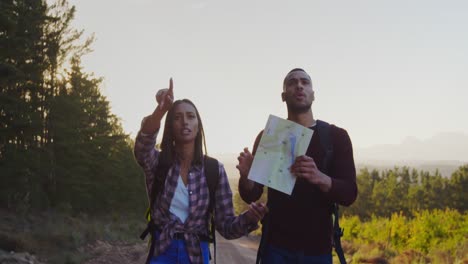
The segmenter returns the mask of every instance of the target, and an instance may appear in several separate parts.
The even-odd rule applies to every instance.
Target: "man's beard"
[[[293,103],[290,103],[286,102],[287,106],[288,112],[296,114],[300,114],[308,112],[311,108],[311,103],[304,105],[297,105]]]

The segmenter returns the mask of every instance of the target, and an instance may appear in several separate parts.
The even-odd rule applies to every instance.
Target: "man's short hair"
[[[299,71],[303,72],[307,74],[308,77],[309,75],[309,79],[311,79],[310,76],[304,69],[300,68],[294,68],[288,72],[283,81],[283,89],[286,84],[286,82],[288,75],[292,73],[293,72]]]
[[[296,68],[292,69],[290,72],[289,71],[287,75],[288,75],[293,72],[297,71],[301,71],[306,73],[305,70],[304,70],[301,68]]]

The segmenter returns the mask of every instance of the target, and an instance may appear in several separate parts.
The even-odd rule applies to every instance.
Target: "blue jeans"
[[[166,251],[156,257],[154,257],[150,260],[150,264],[191,264],[189,257],[185,244],[184,240],[174,239]],[[209,264],[209,258],[210,254],[209,247],[209,243],[204,241],[200,241],[203,259],[203,263]]]
[[[315,256],[306,256],[301,252],[297,252],[275,247],[267,244],[264,254],[262,258],[262,263],[269,264],[332,264],[332,255],[328,254]]]

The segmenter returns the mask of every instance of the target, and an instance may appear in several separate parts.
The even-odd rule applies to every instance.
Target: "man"
[[[297,179],[291,196],[268,187],[268,205],[270,212],[266,218],[268,222],[263,239],[265,243],[263,248],[259,248],[259,257],[262,263],[270,264],[275,263],[332,263],[332,207],[335,202],[340,205],[349,206],[354,202],[357,196],[356,173],[351,142],[346,130],[330,124],[329,130],[330,140],[333,145],[333,153],[328,168],[328,174],[321,172],[326,170],[323,165],[325,153],[321,143],[319,133],[314,132],[305,155],[297,157],[290,169]],[[311,107],[315,97],[310,76],[302,69],[297,68],[290,71],[285,77],[283,85],[282,100],[286,103],[288,111],[288,119],[316,131],[317,122],[314,118]],[[239,162],[237,167],[240,171],[239,192],[243,200],[248,203],[259,199],[263,191],[263,185],[249,180],[247,177],[262,133],[257,136],[253,149],[253,156],[246,147],[238,158]]]

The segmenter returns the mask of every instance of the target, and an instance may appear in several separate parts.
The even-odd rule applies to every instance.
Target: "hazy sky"
[[[316,94],[313,110],[315,117],[335,124],[346,129],[350,135],[355,149],[374,145],[399,143],[409,136],[424,140],[446,130],[468,134],[468,5],[468,1],[393,0],[389,1],[368,0],[364,1],[345,0],[269,1],[224,1],[70,0],[77,10],[74,26],[85,30],[85,34],[95,33],[97,39],[93,46],[95,51],[83,58],[84,69],[104,78],[103,92],[111,102],[113,112],[121,118],[125,130],[134,136],[139,128],[142,117],[152,112],[155,106],[154,95],[158,89],[168,87],[169,78],[174,77],[174,90],[176,99],[189,98],[198,106],[204,123],[209,153],[240,152],[244,146],[251,147],[258,132],[264,128],[269,114],[286,117],[286,108],[281,99],[282,81],[286,73],[294,67],[304,68],[311,75]]]

